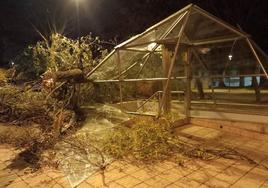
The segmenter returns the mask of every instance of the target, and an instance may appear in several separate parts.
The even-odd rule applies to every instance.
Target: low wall
[[[205,127],[223,130],[224,131],[234,133],[240,135],[245,136],[256,139],[264,140],[268,140],[268,124],[262,123],[251,122],[243,121],[226,120],[222,119],[204,118],[192,117],[190,121],[191,123],[192,124],[200,126]]]

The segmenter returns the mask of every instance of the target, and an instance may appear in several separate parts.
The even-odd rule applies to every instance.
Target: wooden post
[[[163,69],[163,73],[164,77],[168,78],[169,71],[171,64],[172,56],[172,52],[170,51],[163,45],[162,53]],[[169,81],[168,83],[166,79],[164,82],[163,80],[163,89],[164,91],[166,86],[167,87],[166,92],[166,94],[163,99],[163,111],[165,115],[168,114],[171,110],[171,92],[170,83]]]
[[[191,10],[189,10],[188,12],[187,10],[187,15],[184,21],[179,33],[178,38],[177,44],[176,44],[173,56],[172,56],[170,68],[168,73],[167,82],[166,86],[164,86],[163,95],[161,102],[161,109],[162,109],[164,102],[165,96],[167,93],[168,88],[170,81],[172,72],[176,59],[179,49],[182,36],[183,33],[188,21]],[[159,115],[158,113],[158,118],[161,115],[161,111]]]
[[[190,59],[190,55],[189,50],[188,50],[183,53],[183,59],[185,74],[186,78],[185,87],[184,99],[185,113],[186,118],[189,119],[190,117],[191,98],[191,70]]]
[[[120,76],[121,74],[121,66],[120,55],[119,50],[116,51],[117,57],[118,71],[119,79],[118,77],[119,81],[119,86],[120,100],[120,107],[123,112],[123,103],[122,88],[122,81],[121,83],[122,79],[122,76]]]
[[[244,77],[241,77],[240,75],[239,80],[239,85],[240,89],[241,87],[245,87],[245,84]]]
[[[203,86],[202,82],[200,78],[196,78],[196,85],[199,96],[200,99],[204,99],[205,95],[204,96]]]
[[[260,88],[258,83],[257,78],[258,77],[254,76],[252,78],[252,85],[255,92],[256,100],[257,103],[261,102],[261,95]]]
[[[160,38],[160,40],[164,39],[164,38],[170,34],[170,33],[182,19],[183,19],[186,14],[188,14],[188,12],[186,12],[178,18]],[[137,74],[137,78],[139,78],[139,76],[142,71],[150,58],[153,53],[154,55],[155,50],[159,47],[159,44],[155,44],[157,45],[152,49],[153,50],[149,52],[148,55],[142,64],[142,66]]]

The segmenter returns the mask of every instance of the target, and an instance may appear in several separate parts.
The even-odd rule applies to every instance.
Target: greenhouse
[[[109,95],[118,96],[118,100],[112,102],[119,102],[122,110],[128,113],[158,116],[165,114],[170,114],[176,119],[183,117],[189,118],[195,114],[200,114],[199,109],[204,110],[224,112],[233,112],[245,114],[252,113],[250,109],[263,115],[265,112],[265,101],[267,102],[267,73],[268,64],[266,55],[250,37],[247,33],[232,26],[207,12],[195,5],[191,4],[162,21],[156,24],[145,31],[116,46],[114,50],[94,69],[88,75],[89,79],[100,85],[105,85],[109,87],[108,91]],[[196,110],[192,114],[190,110]]]

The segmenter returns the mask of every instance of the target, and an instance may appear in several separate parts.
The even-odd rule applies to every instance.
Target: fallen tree
[[[47,149],[52,148],[55,143],[60,139],[64,132],[73,127],[76,127],[83,118],[82,114],[79,107],[80,103],[79,99],[83,97],[84,88],[81,89],[81,83],[85,80],[84,75],[92,69],[97,64],[94,59],[92,51],[96,53],[102,50],[99,39],[91,36],[80,37],[79,41],[71,39],[57,33],[52,33],[50,37],[46,38],[42,35],[44,41],[37,42],[37,44],[29,46],[15,59],[15,64],[12,68],[13,72],[11,80],[12,84],[5,84],[0,89],[0,121],[7,126],[13,127],[7,132],[0,132],[1,142],[9,143],[18,147],[23,147],[26,153],[30,153],[32,157],[39,160],[42,152]],[[38,130],[38,136],[30,137],[27,130],[32,130],[32,127],[36,127]],[[15,131],[16,127],[26,129],[20,133]]]
[[[67,81],[79,83],[77,82],[83,82],[85,80],[83,71],[80,69],[73,69],[71,70],[63,71],[59,71],[55,72],[53,76],[53,80],[56,82],[63,82]]]

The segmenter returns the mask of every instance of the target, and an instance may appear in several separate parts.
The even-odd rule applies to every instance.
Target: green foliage
[[[32,128],[27,127],[27,128],[15,126],[10,126],[3,128],[2,126],[1,129],[2,129],[0,132],[0,143],[3,144],[7,144],[7,143],[19,148],[28,147],[33,144],[36,140],[42,139],[41,137],[41,133],[38,129]]]
[[[5,85],[7,81],[7,71],[5,69],[1,69],[0,67],[0,86],[3,85]]]
[[[98,139],[97,146],[103,153],[116,159],[126,159],[136,163],[152,163],[164,160],[171,160],[182,166],[185,160],[191,158],[197,158],[205,160],[209,160],[220,157],[232,159],[238,159],[245,160],[251,163],[255,163],[251,159],[230,148],[201,141],[196,142],[196,141],[174,134],[172,127],[166,119],[156,119],[147,117],[149,118],[136,118],[128,121],[113,130],[108,132],[102,139]]]
[[[0,88],[0,122],[18,122],[31,121],[37,123],[43,124],[44,126],[52,123],[52,115],[49,114],[49,109],[53,103],[53,101],[51,98],[48,102],[46,99],[46,93],[42,92],[35,92],[31,90],[23,91],[16,87],[9,85]]]
[[[49,38],[44,41],[38,42],[34,45],[29,46],[17,57],[15,61],[16,65],[15,66],[17,73],[17,75],[21,73],[28,79],[34,79],[38,78],[47,71],[49,72],[62,71],[70,70],[76,68],[81,68],[86,71],[90,70],[97,64],[93,59],[92,51],[102,51],[99,38],[95,38],[89,35],[76,40],[69,38],[57,33],[53,33]],[[80,62],[77,61],[80,59]],[[81,65],[78,64],[81,62]]]
[[[45,47],[45,43],[43,42],[38,42],[35,46],[31,45],[27,47],[24,50],[16,59],[16,65],[15,67],[18,74],[23,74],[26,78],[27,79],[33,79],[37,78],[47,70],[47,58],[49,54]]]
[[[149,118],[147,119],[138,118],[133,121],[127,122],[131,125],[117,127],[115,130],[108,133],[103,142],[104,146],[104,152],[109,154],[116,158],[122,158],[129,157],[139,161],[146,162],[152,162],[156,160],[160,160],[165,159],[170,156],[172,151],[172,147],[168,144],[168,140],[173,137],[172,136],[169,128],[169,124],[165,121],[155,121]]]
[[[82,37],[78,40],[75,40],[71,39],[59,34],[56,33],[51,35],[50,42],[48,49],[49,53],[48,61],[48,69],[52,71],[63,71],[70,70],[76,68],[78,68],[78,60],[80,59],[84,69],[91,69],[94,63],[93,61],[92,52],[92,45],[98,40],[89,36]]]

